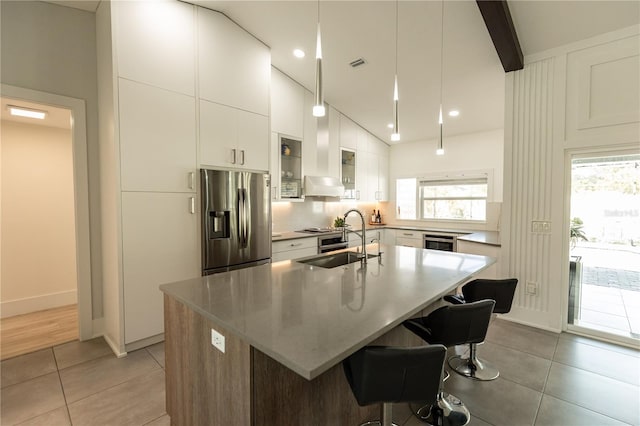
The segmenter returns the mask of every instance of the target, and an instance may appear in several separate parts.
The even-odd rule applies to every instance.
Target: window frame
[[[428,222],[446,222],[475,224],[483,224],[488,222],[488,203],[492,202],[493,196],[493,170],[476,170],[463,172],[449,173],[426,174],[407,176],[398,176],[396,179],[396,191],[395,195],[396,209],[396,219],[399,220]],[[423,201],[427,200],[485,200],[485,220],[467,219],[443,218],[423,218],[424,210]],[[474,181],[486,181],[487,189],[487,193],[486,197],[422,197],[423,182],[448,181],[455,185],[455,181]],[[415,218],[400,218],[398,212],[398,196],[397,187],[398,181],[404,179],[415,179]]]

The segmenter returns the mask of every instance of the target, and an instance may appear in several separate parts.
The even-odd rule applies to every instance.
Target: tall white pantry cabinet
[[[102,209],[104,336],[116,353],[121,354],[163,339],[163,297],[158,285],[200,275],[198,167],[239,168],[268,171],[270,53],[268,48],[220,13],[174,0],[149,2],[101,2],[96,14],[97,28]]]

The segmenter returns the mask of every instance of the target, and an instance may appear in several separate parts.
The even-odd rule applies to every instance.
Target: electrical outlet
[[[526,287],[526,293],[530,295],[536,295],[537,293],[537,283],[533,282],[527,282]]]
[[[551,232],[551,222],[547,221],[532,221],[531,224],[531,232],[533,233],[550,234]]]
[[[223,353],[225,352],[225,337],[221,334],[213,329],[211,329],[211,344]]]

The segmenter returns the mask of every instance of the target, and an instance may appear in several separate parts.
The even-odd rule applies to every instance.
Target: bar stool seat
[[[475,302],[481,300],[490,299],[496,302],[492,313],[501,314],[510,312],[518,280],[514,278],[497,280],[487,279],[477,279],[469,282],[462,287],[462,295],[444,296],[445,300],[458,305]],[[498,369],[488,362],[477,357],[477,343],[469,343],[469,357],[455,356],[448,360],[449,367],[457,373],[466,377],[482,381],[487,381],[496,379],[499,375]]]
[[[482,342],[485,338],[495,301],[491,300],[483,300],[478,302],[456,305],[448,305],[435,310],[425,317],[406,320],[403,325],[408,329],[430,344],[441,344],[448,347],[475,342]],[[444,392],[444,378],[445,372],[443,367],[441,374],[440,386],[436,402],[429,407],[423,406],[414,413],[423,420],[431,424],[464,425],[470,421],[470,412],[460,399]],[[428,407],[428,412],[422,415]]]
[[[432,402],[436,400],[439,387],[440,375],[443,367],[446,354],[446,348],[440,344],[420,347],[402,347],[370,346],[364,347],[343,361],[343,368],[348,382],[359,405],[363,406],[376,403],[381,403],[380,420],[367,422],[362,425],[371,425],[378,424],[384,426],[392,426],[392,403],[426,400]]]

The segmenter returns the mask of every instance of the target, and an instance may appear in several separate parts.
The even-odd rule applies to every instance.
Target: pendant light
[[[395,64],[394,87],[393,97],[394,103],[394,111],[393,132],[391,135],[391,141],[395,142],[400,141],[399,124],[399,120],[398,116],[399,114],[398,107],[399,103],[398,88],[397,69],[398,59],[398,0],[396,0],[395,33]]]
[[[439,118],[439,134],[438,147],[436,151],[436,155],[444,155],[443,140],[443,116],[442,112],[443,86],[443,49],[444,27],[444,0],[442,0],[441,15],[441,43],[440,78],[440,95]]]
[[[320,17],[320,0],[317,1],[317,33],[316,56],[316,69],[315,92],[313,111],[313,116],[318,117],[325,117],[325,111],[323,91],[322,72],[322,57],[321,40]]]

